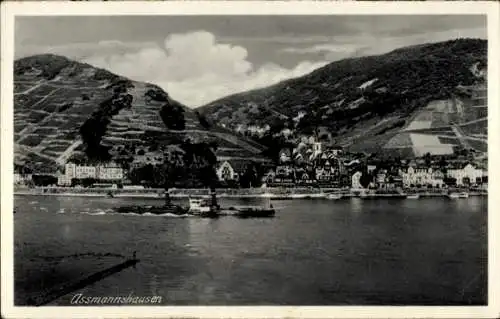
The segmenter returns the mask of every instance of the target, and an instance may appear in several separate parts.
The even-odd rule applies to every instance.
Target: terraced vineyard
[[[27,166],[36,171],[54,171],[75,154],[88,153],[88,145],[97,143],[104,149],[109,149],[109,154],[117,154],[130,144],[135,149],[148,148],[162,141],[167,145],[172,141],[169,137],[176,136],[176,140],[188,138],[195,142],[200,141],[211,141],[233,150],[223,152],[225,156],[241,155],[258,158],[263,149],[260,145],[237,137],[223,129],[204,126],[195,112],[168,97],[160,88],[150,84],[132,81],[93,66],[72,61],[60,56],[50,55],[39,55],[15,61],[14,86],[14,124],[15,164]],[[168,127],[163,117],[171,113],[161,115],[167,105],[181,110],[185,120],[185,126],[181,129],[173,129]],[[155,141],[151,136],[162,137]]]
[[[384,145],[384,149],[392,151],[403,148],[411,148],[414,155],[420,156],[426,153],[437,154],[450,154],[459,147],[471,148],[480,152],[487,150],[487,118],[482,116],[486,114],[476,112],[476,107],[473,103],[474,99],[461,99],[456,98],[447,100],[438,100],[430,102],[426,107],[416,113],[404,128]],[[483,87],[479,86],[478,92],[483,92]],[[472,97],[476,93],[472,86]],[[483,108],[487,111],[487,107]]]
[[[86,74],[75,74],[70,78],[63,78],[64,72],[50,79],[43,65],[46,60],[54,61],[63,69],[74,70],[74,65],[64,58],[52,56],[41,56],[39,60],[29,58],[16,61],[14,77],[14,122],[15,160],[18,164],[27,165],[36,170],[48,170],[56,168],[60,158],[68,148],[80,142],[79,129],[96,107],[96,102],[112,97],[112,91],[106,88],[115,77],[111,75],[102,79],[93,79],[98,71],[90,66],[83,68]]]

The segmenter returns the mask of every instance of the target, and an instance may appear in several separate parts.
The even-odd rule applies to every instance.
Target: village
[[[488,182],[487,159],[484,153],[462,150],[450,155],[432,155],[428,153],[421,157],[412,159],[398,158],[382,159],[373,154],[348,152],[337,146],[328,146],[311,137],[304,138],[294,147],[284,148],[280,151],[277,160],[258,163],[243,159],[218,159],[216,168],[217,184],[218,188],[232,189],[265,188],[325,188],[394,190],[399,189],[422,189],[465,188],[486,191]],[[140,153],[128,168],[113,162],[94,165],[68,162],[64,165],[64,169],[55,173],[38,174],[19,170],[14,173],[14,184],[19,187],[28,187],[99,188],[147,189],[155,186],[146,180],[139,180],[132,178],[135,170],[149,166],[161,166],[162,157]]]

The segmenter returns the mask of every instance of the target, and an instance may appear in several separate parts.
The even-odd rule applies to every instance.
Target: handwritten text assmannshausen
[[[161,304],[162,300],[162,296],[134,296],[132,293],[127,296],[86,296],[80,293],[73,296],[70,302],[73,305],[113,305],[128,304],[132,305],[147,304]]]

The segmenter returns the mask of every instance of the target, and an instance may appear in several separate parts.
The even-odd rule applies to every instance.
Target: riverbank
[[[405,198],[410,194],[416,194],[420,197],[445,197],[450,192],[466,192],[470,196],[487,196],[487,190],[448,189],[443,191],[435,190],[430,191],[426,189],[414,190],[401,190],[400,192],[375,190],[329,189],[309,189],[299,188],[295,189],[269,188],[257,188],[253,189],[220,189],[216,190],[217,198],[266,198],[278,200],[309,199],[335,199],[356,197],[363,198]],[[20,188],[14,190],[14,195],[64,196],[75,197],[102,197],[125,198],[148,198],[165,199],[165,193],[163,189],[145,189],[135,190],[113,189],[82,189],[60,188]],[[173,189],[169,191],[171,199],[179,199],[191,197],[206,197],[210,195],[210,189]],[[332,194],[336,195],[329,198]]]

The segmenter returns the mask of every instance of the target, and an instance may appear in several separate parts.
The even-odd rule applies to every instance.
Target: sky
[[[376,16],[336,15],[306,16],[225,16],[62,16],[15,17],[15,58],[44,53],[54,53],[107,69],[115,73],[135,80],[153,83],[163,88],[173,98],[190,107],[197,107],[230,94],[268,86],[283,80],[304,75],[328,63],[345,58],[384,53],[403,46],[461,38],[487,38],[486,17],[469,15],[398,15]]]

